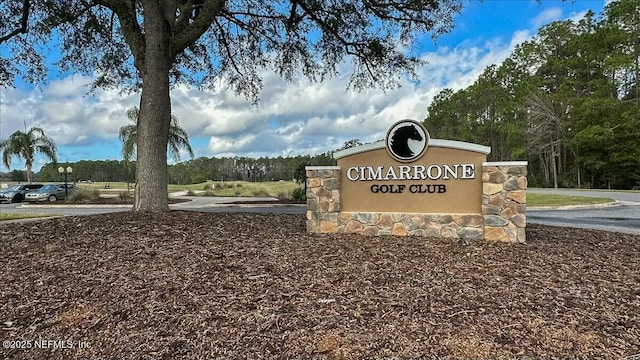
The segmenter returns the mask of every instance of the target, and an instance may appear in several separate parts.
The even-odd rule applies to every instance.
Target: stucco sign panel
[[[391,126],[384,141],[335,152],[334,156],[340,169],[341,211],[348,212],[444,213],[455,214],[481,214],[482,184],[482,165],[491,149],[485,146],[455,141],[430,139],[428,132],[420,123],[412,120],[402,120]]]

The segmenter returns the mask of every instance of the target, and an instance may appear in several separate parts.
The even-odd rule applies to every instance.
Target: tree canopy
[[[2,151],[2,160],[6,167],[10,168],[12,156],[16,156],[21,158],[25,161],[27,178],[28,183],[32,181],[32,169],[35,159],[36,153],[41,153],[55,163],[57,160],[57,148],[53,140],[44,133],[44,130],[38,127],[33,127],[24,132],[20,131],[16,131],[5,139],[0,139],[0,151]]]
[[[256,100],[261,89],[260,70],[271,69],[288,81],[303,76],[316,81],[338,74],[343,63],[352,62],[351,87],[393,86],[403,74],[410,74],[423,61],[410,51],[413,44],[427,32],[434,36],[451,30],[454,14],[462,9],[462,0],[433,0],[411,1],[389,0],[277,0],[273,1],[246,0],[7,0],[0,3],[0,41],[9,51],[0,60],[0,86],[10,85],[19,76],[30,81],[42,81],[46,75],[46,60],[41,49],[56,40],[62,55],[57,63],[61,70],[96,75],[95,86],[110,87],[141,88],[140,113],[138,128],[135,211],[168,211],[166,154],[171,111],[170,86],[180,83],[211,89],[221,85],[230,87],[240,94]]]
[[[529,160],[529,182],[535,186],[551,186],[609,188],[640,188],[640,22],[640,3],[635,0],[615,0],[606,5],[600,17],[589,11],[582,19],[557,21],[541,28],[532,39],[523,43],[501,64],[488,67],[472,85],[458,91],[446,89],[436,96],[429,108],[425,123],[432,136],[485,144],[492,147],[491,160]]]

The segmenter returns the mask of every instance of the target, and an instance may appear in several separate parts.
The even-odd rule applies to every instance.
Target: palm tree
[[[12,156],[17,156],[25,161],[28,182],[32,182],[32,168],[35,158],[36,153],[42,153],[56,164],[57,160],[57,149],[53,140],[44,133],[43,129],[36,127],[32,127],[28,131],[24,132],[18,130],[9,136],[9,138],[0,140],[0,151],[2,151],[2,156],[3,162],[7,168],[10,168]]]
[[[127,111],[127,116],[133,124],[131,124],[120,127],[119,133],[119,137],[123,144],[122,153],[125,163],[129,163],[131,159],[136,157],[137,139],[137,123],[139,115],[139,110],[136,106]],[[185,130],[178,125],[178,118],[172,114],[169,132],[168,151],[171,156],[176,162],[180,160],[180,149],[183,148],[188,152],[191,158],[193,158],[194,154],[189,142],[188,136]]]

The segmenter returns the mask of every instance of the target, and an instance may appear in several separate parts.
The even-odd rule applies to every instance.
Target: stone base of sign
[[[482,214],[484,218],[484,236],[486,240],[524,243],[526,239],[525,229],[526,225],[526,210],[527,162],[496,162],[492,163],[484,163],[482,175],[483,184],[482,207]]]
[[[390,213],[345,213],[338,214],[337,233],[354,233],[377,236],[387,235],[402,236],[421,236],[460,239],[467,241],[474,240],[481,240],[483,236],[483,217],[479,215],[441,214],[412,214]]]
[[[306,166],[307,186],[307,230],[311,233],[354,233],[375,236],[389,235],[402,236],[419,236],[458,239],[464,242],[475,240],[499,241],[525,243],[526,214],[527,162],[501,162],[499,163],[484,163],[482,169],[483,188],[481,213],[477,214],[390,213],[378,212],[340,212],[340,166]]]

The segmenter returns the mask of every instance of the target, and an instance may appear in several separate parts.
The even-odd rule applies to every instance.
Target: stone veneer
[[[313,233],[334,233],[338,232],[338,217],[340,210],[340,167],[336,166],[306,166],[306,173],[307,216],[307,231]]]
[[[345,213],[339,213],[337,232],[342,233],[355,233],[367,235],[423,236],[460,239],[466,242],[472,240],[479,240],[483,238],[483,219],[482,215],[446,214],[382,213]]]
[[[409,236],[422,236],[459,239],[465,242],[484,239],[492,241],[525,242],[526,212],[526,191],[527,185],[526,170],[527,162],[504,162],[500,163],[483,163],[482,171],[483,193],[481,201],[481,214],[438,214],[347,212],[340,212],[340,166],[306,166],[307,208],[307,230],[311,233],[354,233],[377,236],[384,235]]]
[[[484,220],[484,237],[487,240],[525,243],[526,238],[525,230],[526,226],[526,210],[527,162],[497,162],[493,163],[484,163],[482,175],[483,186],[482,205],[482,213]]]

